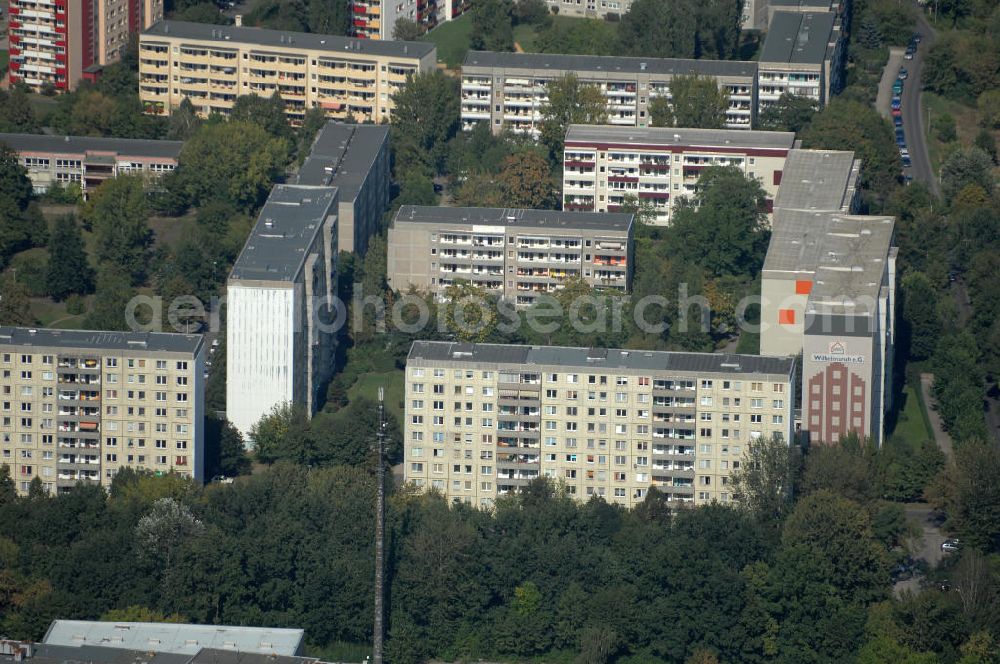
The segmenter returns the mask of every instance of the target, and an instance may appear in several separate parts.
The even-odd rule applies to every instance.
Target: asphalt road
[[[927,118],[921,103],[922,84],[921,79],[923,61],[930,46],[936,38],[936,33],[924,19],[922,7],[918,9],[917,29],[923,37],[914,59],[902,61],[910,74],[905,82],[902,97],[902,115],[908,148],[911,156],[912,166],[908,171],[914,179],[923,182],[936,194],[940,195],[940,185],[937,177],[931,167],[925,137],[925,125]]]
[[[925,561],[931,569],[939,563],[943,555],[940,546],[946,538],[939,528],[938,516],[927,504],[910,504],[905,506],[905,510],[908,520],[921,529],[921,536],[910,543],[911,556],[917,561]],[[918,591],[922,577],[919,573],[915,573],[910,579],[897,582],[894,586],[894,591],[898,597],[904,591],[908,590],[914,593]]]

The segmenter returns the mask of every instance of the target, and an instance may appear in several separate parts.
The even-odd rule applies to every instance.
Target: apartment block
[[[793,132],[781,132],[668,128],[571,125],[566,134],[563,170],[563,209],[614,212],[622,210],[628,196],[650,202],[656,213],[655,224],[669,224],[673,201],[694,195],[698,180],[705,168],[712,166],[731,166],[758,180],[767,194],[769,209],[778,191],[786,159],[797,143]]]
[[[381,0],[355,0],[350,4],[351,18],[351,31],[354,37],[384,40],[392,40],[396,22],[400,19],[409,19],[428,31],[439,24],[458,18],[471,6],[470,0],[403,0],[403,2],[385,2]]]
[[[175,472],[202,481],[204,473],[204,380],[204,346],[202,336],[158,333],[131,333],[0,327],[0,465],[8,465],[19,493],[26,494],[33,479],[38,478],[49,493],[69,490],[79,482],[96,483],[108,487],[117,471],[125,467],[159,473]]]
[[[55,183],[64,186],[74,183],[79,185],[85,198],[105,180],[127,174],[142,174],[153,181],[176,169],[183,142],[177,141],[60,136],[36,134],[12,134],[0,133],[0,142],[17,152],[21,165],[25,167],[36,193],[43,194]]]
[[[563,16],[567,16],[611,20],[619,19],[631,9],[632,0],[545,0],[551,12]]]
[[[48,83],[59,91],[73,90],[82,78],[96,79],[102,66],[118,61],[127,46],[130,37],[163,17],[163,0],[8,0],[10,51],[10,83],[21,81],[38,91]]]
[[[579,277],[594,287],[630,292],[633,271],[634,215],[622,213],[593,214],[578,212],[489,208],[464,208],[401,206],[390,227],[388,235],[388,283],[395,290],[404,292],[412,288],[441,295],[447,287],[459,281],[467,281],[520,306],[532,305],[542,294],[558,292],[567,278]]]
[[[299,123],[309,108],[323,108],[329,118],[351,122],[387,123],[393,107],[392,95],[404,86],[407,76],[432,70],[436,65],[436,50],[433,44],[422,42],[381,41],[317,34],[298,33],[238,26],[225,26],[177,21],[162,21],[145,30],[140,37],[140,98],[148,114],[168,114],[187,97],[200,114],[228,114],[238,96],[254,94],[267,97],[277,94],[283,99],[290,122]]]
[[[802,428],[814,442],[833,442],[852,431],[872,438],[880,445],[884,439],[884,416],[891,404],[895,327],[896,249],[893,245],[894,218],[857,214],[860,204],[858,182],[860,163],[851,152],[796,150],[789,154],[782,184],[776,200],[771,239],[762,272],[760,354],[772,356],[803,356]]]
[[[389,204],[391,175],[390,171],[389,130],[387,126],[341,124],[329,121],[318,133],[307,158],[299,171],[297,184],[336,187],[338,191],[338,249],[363,255],[367,249],[369,238],[375,233]]]
[[[275,185],[233,267],[227,283],[227,418],[247,437],[253,425],[276,406],[291,403],[303,406],[310,415],[316,411],[319,395],[331,375],[336,342],[334,297],[336,293],[339,192],[333,187],[298,185]]]
[[[751,129],[755,121],[757,62],[748,62],[571,55],[537,54],[469,51],[463,65],[461,114],[464,129],[471,129],[477,122],[489,122],[495,134],[504,129],[538,136],[542,108],[547,101],[547,81],[572,73],[582,81],[598,86],[606,96],[608,108],[607,124],[634,127],[646,127],[650,121],[648,111],[650,100],[659,96],[670,98],[670,83],[674,76],[695,74],[712,77],[730,95],[726,123],[728,129]]]
[[[781,12],[820,13],[829,12],[835,15],[842,23],[846,23],[845,18],[849,12],[851,4],[850,0],[766,0],[764,7],[766,19],[757,29],[766,30],[776,13]]]
[[[421,488],[438,491],[454,501],[484,506],[540,477],[548,477],[582,502],[596,496],[611,502],[634,508],[653,486],[671,501],[700,504],[731,499],[729,475],[743,463],[748,441],[775,434],[791,441],[795,382],[794,359],[757,356],[416,341],[411,348],[406,365],[404,479]]]
[[[847,41],[843,38],[840,22],[836,14],[828,11],[812,13],[802,12],[778,11],[773,13],[758,63],[757,82],[758,114],[769,105],[774,104],[785,92],[813,99],[820,108],[830,101],[832,95],[842,87]]]

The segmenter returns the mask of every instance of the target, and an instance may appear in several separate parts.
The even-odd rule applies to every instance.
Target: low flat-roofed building
[[[497,497],[521,489],[536,478],[547,477],[583,502],[597,496],[629,508],[641,503],[652,486],[672,501],[702,503],[731,500],[730,472],[741,466],[748,441],[777,434],[790,442],[792,434],[795,381],[795,359],[725,354],[415,341],[407,358],[404,441],[404,479],[423,489],[439,491],[453,501],[488,507]],[[463,394],[461,402],[434,402],[438,394]],[[447,412],[442,423],[432,422],[431,411]],[[460,411],[477,414],[475,418],[450,417]]]
[[[477,122],[488,122],[494,133],[507,129],[537,136],[542,118],[541,111],[547,99],[546,86],[548,81],[572,73],[585,83],[597,85],[606,96],[608,107],[608,124],[645,127],[650,121],[648,109],[651,98],[669,95],[670,83],[675,76],[696,74],[713,78],[728,93],[730,105],[726,115],[727,127],[731,129],[751,129],[755,120],[757,63],[753,62],[555,54],[540,54],[469,51],[462,67],[462,128],[471,129]]]
[[[851,151],[809,150],[797,149],[789,152],[774,205],[774,209],[841,212],[847,214],[857,213],[861,202],[859,182],[861,162]]]
[[[614,212],[622,210],[628,196],[646,200],[654,207],[657,224],[669,224],[673,201],[694,195],[698,180],[705,168],[712,166],[733,166],[759,181],[767,194],[769,207],[782,184],[786,158],[797,144],[794,132],[788,132],[571,125],[566,134],[563,170],[563,209]]]
[[[387,122],[392,115],[392,95],[404,87],[408,76],[436,68],[436,48],[433,43],[362,39],[330,35],[166,20],[158,22],[141,33],[139,47],[140,98],[147,114],[169,114],[187,97],[200,115],[229,113],[238,96],[252,94],[268,97],[278,93],[284,101],[288,118],[294,124],[300,123],[308,109],[322,107],[330,118],[358,122]]]
[[[773,19],[775,12],[819,13],[830,12],[842,20],[844,11],[850,0],[767,0],[760,4],[765,12],[761,15],[766,22],[761,22],[757,29],[765,30]]]
[[[785,92],[813,99],[820,108],[829,102],[832,95],[841,88],[846,48],[837,15],[831,12],[806,13],[778,11],[774,13],[758,60],[757,87],[758,115],[769,105],[775,103]]]
[[[43,194],[56,183],[62,186],[78,184],[84,198],[105,180],[127,174],[142,174],[151,178],[158,178],[176,168],[183,143],[178,141],[67,136],[56,135],[0,133],[0,141],[18,153],[20,163],[26,168],[36,193]]]
[[[338,229],[338,190],[334,187],[298,185],[275,185],[233,267],[227,286],[227,417],[246,437],[252,426],[276,406],[287,403],[302,405],[310,416],[317,407],[319,393],[331,375],[337,334],[326,322],[335,319]]]
[[[307,158],[300,169],[297,179],[298,184],[337,187],[339,203],[338,234],[338,250],[365,254],[370,236],[377,232],[382,217],[389,204],[390,180],[389,128],[385,126],[343,124],[329,121],[318,133]]]
[[[547,5],[551,12],[561,16],[567,16],[609,20],[617,20],[631,9],[632,0],[587,0],[582,4],[577,0],[546,0]]]
[[[73,620],[54,620],[42,641],[48,646],[96,646],[146,652],[185,655],[190,659],[206,649],[256,654],[287,656],[301,655],[305,630],[285,628],[167,623]]]
[[[388,283],[395,290],[405,292],[411,288],[440,295],[452,284],[465,280],[520,306],[531,305],[541,294],[559,291],[566,279],[578,277],[595,287],[630,292],[633,269],[634,215],[625,213],[597,213],[499,208],[463,208],[416,206],[401,206],[388,232]]]
[[[0,327],[0,465],[9,465],[18,493],[27,494],[32,480],[38,478],[49,493],[69,491],[79,482],[92,482],[107,487],[122,467],[159,473],[175,472],[202,482],[205,470],[204,445],[204,341],[202,335]]]

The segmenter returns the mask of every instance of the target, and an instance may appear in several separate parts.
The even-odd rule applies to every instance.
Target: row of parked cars
[[[893,84],[892,90],[891,111],[895,132],[896,142],[904,169],[908,169],[912,166],[912,162],[907,145],[902,112],[902,95],[906,79],[908,78],[908,71],[905,67],[901,67]],[[904,58],[911,61],[921,39],[920,33],[915,33],[911,38],[905,53]],[[903,176],[907,183],[912,180],[912,176],[904,170]]]

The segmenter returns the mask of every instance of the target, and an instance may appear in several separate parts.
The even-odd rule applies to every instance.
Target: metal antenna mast
[[[384,465],[386,426],[384,404],[384,388],[378,387],[378,419],[376,473],[377,489],[376,515],[375,554],[376,563],[375,578],[373,653],[373,664],[383,664],[384,614],[384,550],[385,528],[384,522],[385,502],[385,472]]]

